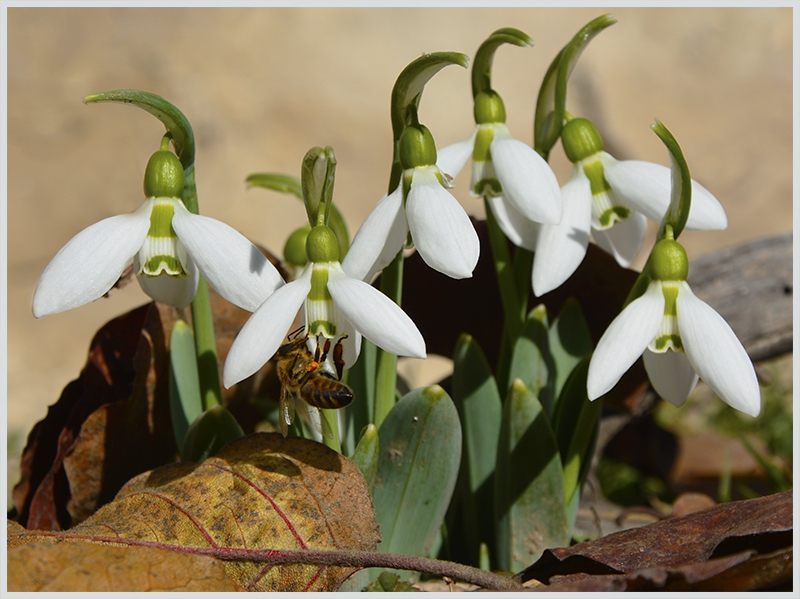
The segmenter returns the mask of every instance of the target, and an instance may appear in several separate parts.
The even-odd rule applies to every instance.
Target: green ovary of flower
[[[681,244],[668,236],[656,243],[653,249],[649,260],[650,266],[650,272],[653,280],[668,281],[686,281],[689,271],[689,264],[688,257],[685,250]]]
[[[143,187],[145,197],[168,198],[180,198],[184,188],[184,173],[183,168],[177,156],[168,150],[159,150],[152,155],[146,167]]]
[[[401,164],[404,170],[423,166],[436,165],[437,155],[434,139],[428,128],[423,125],[418,124],[406,127],[400,138],[399,145],[399,156]]]
[[[315,225],[308,234],[306,241],[306,253],[309,261],[316,263],[335,262],[339,260],[339,248],[338,241],[335,234],[332,229],[325,225]]]
[[[502,98],[493,90],[480,92],[475,98],[474,107],[474,117],[477,124],[506,123],[506,112]]]
[[[173,199],[155,199],[150,218],[150,228],[144,244],[139,253],[140,268],[136,276],[158,276],[165,273],[171,276],[191,276],[182,263],[187,259],[185,255],[182,261],[180,254],[185,252],[180,251],[178,244],[178,237],[172,226],[172,221],[174,214]]]
[[[571,162],[576,163],[586,159],[604,150],[604,144],[598,130],[589,120],[581,118],[574,118],[566,123],[563,128],[561,135],[562,145],[567,156]]]

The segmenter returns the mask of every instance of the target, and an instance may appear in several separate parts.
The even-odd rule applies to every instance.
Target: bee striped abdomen
[[[338,381],[331,376],[324,372],[320,372],[314,379],[303,384],[301,388],[300,394],[307,403],[318,408],[333,409],[337,409],[342,408],[350,404],[353,400],[353,394],[349,387]]]

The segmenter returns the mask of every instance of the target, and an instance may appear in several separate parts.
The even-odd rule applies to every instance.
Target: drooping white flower
[[[514,212],[524,219],[537,223],[559,224],[562,217],[562,203],[557,180],[548,163],[528,145],[514,138],[505,124],[506,117],[502,99],[493,91],[479,92],[475,99],[475,109],[476,129],[469,139],[446,147],[438,152],[437,166],[444,172],[454,179],[472,156],[472,178],[470,192],[476,197],[496,198],[495,203],[503,205],[498,209],[503,213]]]
[[[680,263],[683,258],[679,256],[678,267],[668,266],[670,274],[663,276],[658,270],[644,293],[628,305],[611,324],[599,341],[590,362],[587,381],[588,398],[594,400],[611,390],[639,356],[644,355],[644,364],[653,387],[661,397],[678,406],[684,403],[700,377],[724,402],[753,417],[760,413],[760,390],[752,363],[732,329],[716,311],[694,295],[685,280],[688,269],[688,260],[684,269]],[[677,253],[685,256],[683,248],[673,239],[664,239],[657,244],[653,251],[671,252],[671,260]]]
[[[561,189],[565,215],[560,225],[542,225],[536,243],[532,279],[535,295],[541,296],[563,284],[576,270],[585,256],[590,232],[598,246],[615,257],[620,266],[628,267],[641,250],[647,229],[647,218],[660,223],[670,203],[671,177],[669,168],[644,161],[618,161],[603,150],[603,142],[593,124],[587,120],[575,118],[566,124],[562,133],[562,145],[574,166],[571,180]],[[697,230],[723,229],[727,227],[727,218],[719,201],[699,183],[692,181],[692,204],[686,228]],[[513,216],[505,226],[516,232],[526,225]]]
[[[278,289],[252,314],[237,336],[226,359],[223,374],[224,386],[229,387],[253,374],[274,355],[286,337],[298,312],[302,309],[301,318],[313,350],[318,335],[335,342],[342,341],[343,357],[346,369],[354,364],[359,354],[362,335],[386,351],[399,355],[421,358],[426,356],[425,343],[415,324],[392,300],[360,278],[351,276],[337,260],[330,259],[333,254],[325,250],[318,253],[309,250],[309,261],[299,278]],[[334,233],[327,226],[317,225],[309,235],[309,249],[321,241],[331,247],[336,244]],[[335,372],[330,355],[325,367],[331,372]]]
[[[130,261],[134,259],[134,271],[143,290],[155,300],[181,308],[192,302],[196,291],[198,270],[221,295],[236,305],[251,311],[260,305],[283,281],[276,269],[252,243],[234,229],[216,220],[189,212],[179,198],[183,185],[182,168],[179,177],[164,187],[165,178],[158,179],[159,183],[148,187],[146,174],[145,190],[148,197],[140,208],[132,214],[111,217],[98,222],[77,234],[59,251],[41,275],[34,294],[33,313],[36,318],[78,307],[99,298],[109,291]],[[181,168],[174,154],[161,150],[152,157],[146,169],[162,168],[166,160],[167,169]]]
[[[436,153],[431,134],[423,125],[407,127],[400,139],[400,158],[404,168],[403,177],[395,190],[381,199],[359,229],[342,265],[351,276],[367,281],[377,272],[387,266],[403,247],[410,232],[413,243],[423,260],[432,268],[455,279],[471,277],[479,257],[480,244],[476,231],[464,209],[446,188],[443,175],[435,164]]]

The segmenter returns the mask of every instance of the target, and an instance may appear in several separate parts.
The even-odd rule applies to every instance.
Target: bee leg
[[[343,359],[343,350],[342,339],[347,338],[344,334],[336,344],[333,351],[333,359],[337,374],[337,378],[341,380],[343,373],[345,363]]]

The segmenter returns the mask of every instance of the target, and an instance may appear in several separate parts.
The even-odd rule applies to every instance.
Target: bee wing
[[[285,387],[281,389],[280,402],[280,411],[279,415],[280,427],[283,437],[286,437],[288,433],[288,427],[293,423],[295,409],[294,404],[294,399],[290,392]]]

